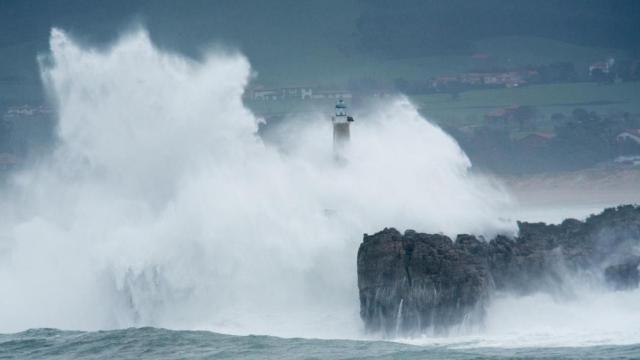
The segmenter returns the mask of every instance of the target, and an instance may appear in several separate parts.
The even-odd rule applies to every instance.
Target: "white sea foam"
[[[590,287],[576,288],[573,296],[560,298],[541,293],[524,296],[509,294],[503,294],[494,299],[487,310],[487,318],[483,329],[470,332],[453,334],[447,337],[424,337],[409,339],[398,339],[397,341],[414,345],[431,346],[447,346],[455,348],[495,347],[500,348],[543,347],[570,347],[612,345],[626,345],[640,343],[640,331],[636,325],[640,320],[640,290],[621,292],[612,292]]]
[[[98,329],[148,325],[176,328],[202,328],[231,333],[260,333],[289,336],[359,337],[358,300],[355,273],[356,252],[363,232],[376,232],[386,226],[452,234],[459,232],[489,233],[512,226],[498,219],[509,197],[489,182],[469,173],[470,162],[454,141],[437,127],[424,120],[408,100],[400,97],[364,109],[356,120],[347,164],[337,166],[332,157],[330,124],[323,114],[311,115],[293,125],[277,146],[263,142],[256,133],[259,120],[243,105],[241,96],[251,74],[248,60],[236,53],[210,53],[197,61],[157,49],[143,30],[125,36],[106,50],[79,46],[64,31],[52,30],[49,54],[42,59],[42,77],[58,113],[58,144],[51,156],[17,174],[2,193],[0,240],[0,331],[7,332],[29,328]]]
[[[51,51],[42,62],[43,79],[58,111],[58,145],[51,155],[16,175],[0,195],[0,333],[32,328],[99,329],[147,325],[187,329],[202,328],[229,333],[312,337],[361,338],[355,270],[356,251],[363,232],[373,233],[386,226],[452,234],[460,232],[486,233],[512,228],[499,218],[515,218],[507,195],[490,182],[469,172],[470,162],[451,138],[421,117],[409,101],[401,97],[367,107],[357,114],[347,164],[337,166],[332,158],[330,125],[325,115],[315,114],[285,122],[275,144],[265,143],[256,133],[259,120],[242,103],[241,96],[250,78],[250,63],[238,53],[211,53],[196,61],[156,49],[144,31],[132,32],[107,49],[98,50],[77,45],[64,31],[52,30]],[[558,299],[543,295],[497,297],[490,305],[484,330],[441,338],[410,339],[410,343],[463,346],[558,346],[638,342],[639,292],[612,293],[589,288],[573,299]]]

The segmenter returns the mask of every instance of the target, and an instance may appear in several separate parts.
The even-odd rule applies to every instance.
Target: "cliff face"
[[[608,282],[611,288],[617,290],[637,287],[640,276],[638,269],[640,259],[635,254],[640,244],[640,207],[622,206],[591,217],[584,222],[572,219],[566,220],[561,225],[548,225],[541,223],[518,223],[519,235],[515,238],[499,236],[488,242],[469,235],[458,235],[455,241],[445,236],[424,234],[409,230],[402,234],[392,227],[370,236],[366,234],[358,252],[358,284],[360,295],[360,312],[367,330],[389,334],[406,334],[428,330],[443,334],[453,326],[479,324],[484,316],[484,308],[493,290],[509,291],[525,294],[537,291],[550,291],[561,290],[568,275],[587,272]]]
[[[360,291],[361,316],[369,330],[391,333],[412,329],[420,329],[434,326],[438,328],[471,320],[480,315],[492,280],[486,257],[486,246],[473,237],[467,236],[459,237],[455,243],[446,236],[421,234],[409,230],[403,235],[394,229],[386,229],[376,234],[365,237],[358,253],[358,284]]]

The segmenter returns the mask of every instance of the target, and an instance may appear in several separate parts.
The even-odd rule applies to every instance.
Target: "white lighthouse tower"
[[[344,99],[339,99],[336,104],[335,109],[335,116],[332,117],[333,131],[333,147],[336,160],[343,160],[343,153],[350,139],[350,123],[354,121],[353,117],[347,115],[347,107],[343,100]]]

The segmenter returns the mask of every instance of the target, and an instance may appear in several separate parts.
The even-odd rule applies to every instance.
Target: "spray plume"
[[[276,147],[257,136],[258,119],[241,102],[251,72],[248,61],[238,53],[210,53],[201,62],[156,49],[144,30],[128,34],[107,49],[99,50],[80,46],[61,30],[51,31],[49,59],[41,66],[42,76],[58,112],[58,145],[49,157],[15,175],[3,193],[0,247],[0,332],[39,327],[74,329],[99,329],[146,325],[176,328],[203,328],[225,332],[305,336],[356,337],[360,326],[355,278],[355,254],[363,232],[374,232],[386,226],[436,232],[492,232],[507,226],[498,220],[499,209],[508,202],[507,196],[487,181],[469,173],[470,163],[455,142],[437,127],[424,120],[407,99],[397,98],[375,106],[359,117],[347,155],[349,164],[336,167],[332,157],[331,123],[320,114],[309,116],[288,140]]]

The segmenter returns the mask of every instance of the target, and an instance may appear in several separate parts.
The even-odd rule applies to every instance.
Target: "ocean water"
[[[351,337],[360,328],[355,260],[362,233],[373,233],[387,226],[453,234],[459,232],[485,233],[513,229],[513,222],[501,220],[500,209],[509,205],[509,196],[489,179],[470,173],[470,161],[450,136],[424,119],[406,98],[394,98],[360,109],[352,129],[352,142],[344,154],[348,161],[340,165],[333,160],[330,109],[283,121],[271,143],[260,138],[257,126],[263,121],[243,105],[242,95],[253,74],[248,59],[236,52],[206,51],[198,60],[157,48],[143,29],[126,34],[109,46],[92,49],[58,28],[51,31],[50,51],[40,57],[42,79],[57,117],[56,144],[51,153],[15,173],[0,190],[0,332],[15,332],[33,328],[93,330],[147,326],[176,329],[206,329],[222,333],[317,337]]]
[[[309,359],[399,359],[506,359],[521,358],[544,359],[640,359],[640,345],[569,347],[533,347],[515,348],[477,347],[473,342],[442,345],[412,345],[388,341],[323,340],[261,336],[232,336],[203,331],[174,331],[147,327],[93,332],[63,331],[52,329],[36,329],[10,335],[0,335],[0,359],[152,359]]]
[[[60,29],[51,30],[50,52],[40,57],[42,79],[57,114],[57,143],[51,153],[15,173],[0,190],[0,335],[0,359],[181,359],[185,358],[282,359],[362,359],[603,358],[640,358],[640,291],[613,293],[596,284],[571,283],[563,297],[535,294],[528,296],[500,295],[491,302],[483,328],[442,337],[384,340],[364,337],[358,311],[356,252],[363,235],[390,226],[427,232],[491,234],[514,231],[516,215],[539,216],[518,207],[498,180],[472,173],[470,161],[451,137],[422,117],[407,98],[386,99],[357,110],[345,163],[335,164],[332,151],[331,126],[326,112],[283,120],[268,142],[257,134],[261,120],[243,105],[242,94],[253,75],[248,58],[234,52],[209,51],[196,60],[157,48],[143,29],[131,32],[108,47],[91,49]]]

